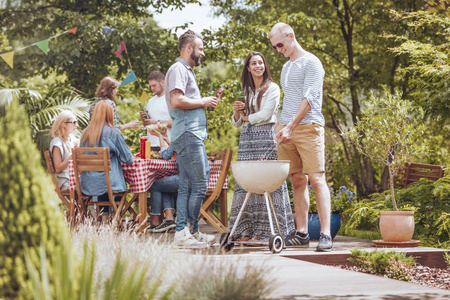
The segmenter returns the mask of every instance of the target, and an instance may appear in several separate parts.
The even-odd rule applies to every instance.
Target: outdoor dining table
[[[139,207],[139,213],[138,217],[139,231],[143,231],[147,226],[146,217],[147,219],[147,192],[156,179],[177,174],[178,172],[176,161],[172,160],[156,159],[142,159],[135,156],[133,165],[128,165],[122,162],[122,168],[125,179],[129,185],[128,191],[132,194],[138,195]],[[210,177],[208,189],[214,189],[220,174],[222,160],[209,160],[210,170]],[[69,162],[69,170],[71,201],[75,198],[76,183],[75,182],[75,174],[72,159]],[[227,216],[227,203],[221,203],[221,214],[225,219]],[[228,178],[227,178],[223,187],[224,190],[228,188]],[[226,197],[220,201],[227,201]]]

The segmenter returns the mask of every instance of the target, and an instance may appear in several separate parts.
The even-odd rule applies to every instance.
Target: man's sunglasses
[[[273,49],[277,50],[275,49],[280,48],[284,47],[284,43],[277,43],[276,45],[272,45]],[[285,38],[286,39],[289,35],[288,33]]]

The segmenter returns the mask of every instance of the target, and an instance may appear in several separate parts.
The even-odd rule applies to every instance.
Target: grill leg
[[[264,192],[265,199],[266,201],[266,205],[268,213],[269,221],[271,230],[271,234],[274,235],[275,235],[275,232],[273,224],[272,216],[271,211],[271,207],[269,203],[269,197],[267,192]]]
[[[270,194],[268,193],[267,193],[269,200],[270,205],[272,210],[275,221],[276,226],[279,234],[283,237],[284,237],[283,232],[282,234],[281,229],[277,217],[273,203],[273,199],[272,199]]]
[[[243,211],[246,205],[251,193],[249,192],[247,192],[246,196],[241,208],[234,224],[229,235],[229,237],[232,237],[236,229],[237,225],[238,224],[241,217]]]

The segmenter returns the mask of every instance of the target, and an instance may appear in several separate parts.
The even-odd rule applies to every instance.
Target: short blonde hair
[[[69,135],[67,132],[67,128],[62,124],[65,124],[65,122],[68,122],[74,119],[76,120],[76,116],[73,112],[68,110],[65,110],[61,112],[60,113],[52,126],[50,133],[53,138],[58,137],[62,139],[63,141],[67,141]]]
[[[281,22],[279,22],[273,26],[269,34],[269,37],[271,37],[277,33],[284,34],[286,34],[293,33],[293,34],[295,38],[295,34],[293,28],[289,25],[285,23]]]

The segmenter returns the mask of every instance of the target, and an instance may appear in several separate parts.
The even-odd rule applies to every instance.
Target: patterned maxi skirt
[[[274,146],[276,142],[274,128],[274,124],[268,124],[257,126],[253,126],[247,123],[241,129],[237,161],[259,160],[265,154],[264,160],[278,160],[277,150]],[[245,237],[259,239],[264,241],[268,241],[271,235],[270,226],[265,199],[264,195],[251,194],[244,209],[234,234],[233,239],[241,239]],[[294,222],[286,182],[283,185],[273,192],[271,194],[278,221],[283,235],[287,235],[294,230]],[[232,228],[241,209],[247,192],[236,183],[232,204],[230,218],[230,229]],[[274,219],[274,229],[277,234],[277,230]],[[273,149],[273,153],[269,153]]]

